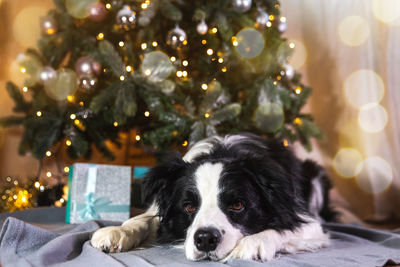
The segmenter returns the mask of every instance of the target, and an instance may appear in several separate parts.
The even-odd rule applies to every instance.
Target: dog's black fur
[[[280,231],[287,230],[292,230],[299,226],[303,221],[301,214],[314,216],[319,216],[325,220],[334,220],[335,214],[329,206],[329,197],[328,192],[331,186],[329,181],[321,167],[311,161],[300,161],[291,150],[278,141],[267,141],[250,133],[245,135],[249,137],[248,141],[227,145],[216,142],[209,154],[198,155],[190,164],[178,156],[170,158],[163,163],[151,169],[144,181],[144,189],[145,201],[149,204],[156,202],[161,220],[158,231],[158,243],[171,243],[184,240],[188,228],[191,224],[196,213],[189,214],[184,211],[184,205],[189,203],[195,207],[201,206],[193,175],[198,166],[207,162],[214,163],[220,162],[224,164],[223,174],[219,185],[222,189],[219,201],[221,210],[226,214],[230,222],[245,235],[251,235],[269,229]],[[310,214],[309,203],[313,190],[312,180],[318,178],[323,189],[323,205],[318,208],[318,214]],[[242,202],[245,208],[239,212],[227,208],[238,200]]]

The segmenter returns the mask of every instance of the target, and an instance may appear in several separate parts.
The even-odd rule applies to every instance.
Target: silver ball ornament
[[[92,76],[88,76],[84,75],[79,78],[79,90],[83,92],[89,92],[96,87],[98,81],[96,77]]]
[[[205,35],[207,33],[208,29],[208,25],[206,24],[204,20],[203,20],[197,25],[197,29],[196,27],[198,33],[202,35]]]
[[[251,8],[252,4],[252,0],[233,0],[232,2],[232,6],[235,11],[240,13],[244,13],[248,11]]]
[[[256,18],[256,23],[257,27],[266,27],[266,25],[269,20],[269,14],[261,9],[258,9],[258,12]]]
[[[52,79],[55,79],[57,74],[56,75],[56,71],[51,67],[47,66],[46,68],[45,66],[41,72],[40,71],[39,78],[42,83],[46,83],[48,81]]]
[[[130,30],[135,26],[136,20],[136,14],[128,5],[124,5],[122,9],[119,11],[118,12],[116,17],[116,21],[119,27],[124,29],[126,30]]]
[[[96,76],[100,75],[102,68],[101,69],[101,64],[93,59],[92,57],[88,56],[83,56],[78,59],[75,64],[75,71],[79,76],[86,75],[86,76],[91,75],[96,75]]]
[[[166,43],[173,48],[179,48],[187,43],[187,35],[185,31],[178,26],[176,26],[176,27],[168,32]]]

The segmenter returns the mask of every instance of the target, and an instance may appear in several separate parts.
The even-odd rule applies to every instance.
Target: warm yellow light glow
[[[71,146],[72,144],[72,142],[71,141],[67,139],[65,142],[65,143],[67,146]]]
[[[182,63],[183,66],[188,66],[188,61],[186,60],[185,59]]]
[[[289,45],[289,47],[293,49],[294,47],[295,49],[295,45],[292,41]]]
[[[188,141],[186,140],[185,140],[182,145],[184,147],[186,147],[188,145]]]
[[[202,42],[203,45],[207,44],[207,40],[203,39]]]
[[[40,182],[38,181],[37,180],[34,184],[34,185],[37,190],[40,186]]]
[[[297,40],[290,40],[291,45],[292,43],[296,49],[293,50],[293,52],[290,57],[289,55],[288,64],[291,66],[295,69],[298,69],[303,66],[306,61],[307,57],[307,52],[305,47],[303,43]],[[289,48],[290,46],[290,44],[289,43]],[[286,45],[288,44],[283,44]]]
[[[269,15],[269,20],[272,21],[275,19],[274,15]]]
[[[77,119],[75,119],[74,122],[75,125],[79,125],[81,122]]]
[[[112,7],[110,3],[107,3],[105,6],[107,10],[108,8],[108,10],[112,8],[110,7]]]
[[[203,90],[207,90],[208,89],[208,85],[205,83],[204,82],[201,86],[201,87]]]
[[[52,175],[53,174],[49,171],[45,173],[47,174],[46,175],[47,177],[51,177]]]
[[[125,45],[123,41],[120,41],[119,44],[120,47],[123,47]]]
[[[123,75],[120,76],[120,81],[124,81],[125,80],[125,76]]]
[[[391,165],[387,161],[382,158],[378,157],[367,157],[364,161],[360,163],[358,167],[360,171],[356,176],[356,181],[359,187],[365,191],[369,193],[377,194],[382,192],[386,190],[391,185],[393,178],[393,173]]]
[[[266,24],[267,27],[271,27],[272,25],[272,24],[269,20]]]
[[[205,113],[204,116],[205,118],[209,118],[210,116],[210,114],[209,113]]]
[[[302,119],[300,118],[295,118],[294,123],[298,125],[302,125]]]
[[[145,69],[145,75],[147,76],[151,75],[151,70],[149,69]]]
[[[148,5],[146,3],[142,3],[141,6],[142,9],[147,9]]]
[[[28,87],[24,87],[22,88],[23,92],[26,92],[24,93],[28,92]]]
[[[302,90],[302,89],[299,85],[297,88],[296,86],[295,93],[297,94],[301,94]]]
[[[281,80],[281,76],[279,74],[277,77],[278,82],[279,81]]]
[[[371,70],[366,69],[362,69],[354,72],[347,77],[344,83],[345,96],[348,102],[354,107],[359,108],[367,104],[375,103],[379,103],[382,99],[384,95],[385,90],[384,83],[382,79],[378,74]]]
[[[177,59],[173,56],[169,59],[173,62],[177,61],[175,60]]]
[[[371,3],[371,8],[374,16],[379,20],[386,23],[390,23],[400,18],[400,4],[398,0],[372,0]]]
[[[368,104],[362,107],[359,112],[358,119],[359,124],[364,131],[371,133],[375,133],[379,132],[383,130],[387,124],[388,120],[388,116],[386,111],[384,107],[378,104],[374,103],[372,104]]]
[[[125,69],[126,69],[127,72],[132,72],[133,68],[131,67],[133,66],[127,65]]]
[[[97,37],[97,40],[103,40],[104,38],[104,33],[101,33],[101,32],[97,35],[96,39]]]
[[[49,157],[52,155],[51,151],[46,151],[46,156]]]
[[[239,43],[238,42],[236,36],[233,36],[232,38],[232,42],[233,46],[238,46]]]
[[[187,77],[188,74],[187,71],[182,71],[182,75],[183,77]]]
[[[176,76],[180,78],[181,77],[183,76],[182,70],[181,72],[180,70],[176,72]]]
[[[42,112],[41,111],[37,111],[36,114],[37,117],[41,117],[42,116]]]
[[[186,41],[185,39],[182,43],[183,45],[187,45],[188,43],[187,39]]]
[[[79,104],[80,106],[84,106],[84,102],[82,101],[80,101]]]
[[[289,144],[287,139],[286,139],[283,140],[283,144],[286,148]]]
[[[362,17],[358,16],[348,16],[343,19],[340,23],[338,29],[338,33],[340,38],[343,43],[349,46],[357,46],[361,45],[366,41],[370,34],[370,30],[369,28],[368,21]]]
[[[76,115],[75,114],[71,114],[70,117],[71,120],[75,120],[76,119]]]
[[[141,49],[144,50],[147,48],[147,44],[146,43],[142,43],[141,45]]]
[[[66,202],[65,201],[64,198],[60,198],[59,202],[60,201],[62,203]]]
[[[338,151],[333,160],[333,166],[335,170],[341,177],[346,178],[350,178],[356,176],[360,171],[359,167],[358,165],[362,162],[363,158],[360,152],[359,153],[356,149],[350,148],[343,148]]]
[[[115,122],[113,123],[114,127],[117,127],[119,125],[117,121],[113,121]]]
[[[20,67],[20,72],[22,73],[26,73],[26,68],[22,67]]]
[[[155,41],[153,41],[152,44],[153,47],[157,47],[158,45],[159,44]]]
[[[145,117],[149,117],[150,116],[150,112],[149,111],[145,111],[144,114]]]
[[[210,47],[208,50],[207,48],[207,53],[208,55],[212,55],[214,52]]]
[[[211,30],[211,32],[215,34],[216,32],[217,34],[218,29],[215,27],[214,26]]]
[[[141,139],[140,135],[136,135],[135,138],[136,141],[140,141]]]
[[[228,68],[225,67],[221,68],[222,73],[223,72],[226,72],[228,70],[226,69]]]
[[[223,63],[224,62],[223,58],[219,58],[218,61],[219,63]]]
[[[67,101],[69,102],[73,102],[74,98],[74,96],[73,95],[69,95],[68,97],[67,95]]]
[[[273,84],[276,85],[279,83],[276,81],[274,81]]]
[[[70,170],[68,166],[64,167],[64,172],[66,173],[70,172],[68,171]]]
[[[286,17],[281,17],[280,20],[282,22],[286,22]]]

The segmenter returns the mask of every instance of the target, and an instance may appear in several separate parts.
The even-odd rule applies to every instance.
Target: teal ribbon
[[[101,219],[99,212],[129,212],[129,205],[110,205],[111,201],[106,197],[97,197],[91,192],[85,195],[85,204],[79,203],[77,206],[77,211],[79,216],[83,221],[96,220]]]

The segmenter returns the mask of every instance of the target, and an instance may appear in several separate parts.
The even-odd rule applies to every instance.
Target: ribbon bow
[[[86,199],[85,205],[83,209],[79,211],[79,215],[82,220],[85,221],[97,219],[100,219],[100,215],[96,212],[96,209],[98,209],[101,207],[107,206],[112,202],[106,197],[95,197],[93,192],[89,193],[85,195],[85,201]]]

